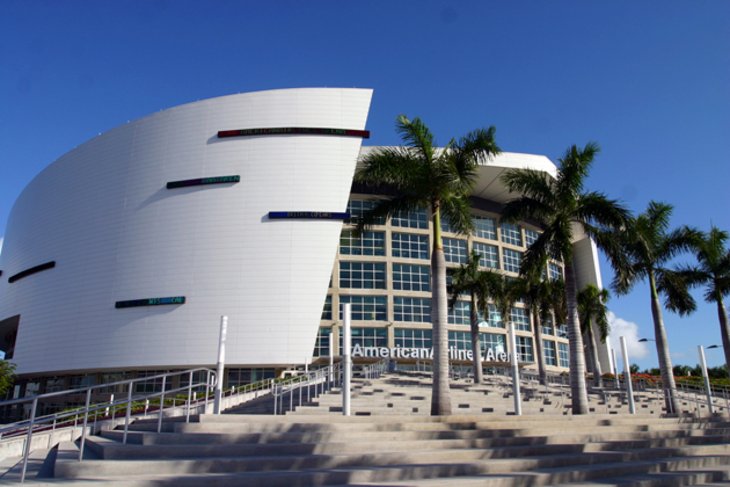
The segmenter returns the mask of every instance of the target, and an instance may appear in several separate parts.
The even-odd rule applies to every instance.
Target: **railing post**
[[[87,395],[85,405],[85,410],[83,426],[81,439],[80,442],[79,457],[78,459],[80,463],[83,459],[83,455],[87,430],[88,418],[91,394],[91,387],[87,391]]]
[[[221,316],[220,322],[219,341],[217,368],[216,376],[217,380],[215,389],[214,408],[214,414],[220,414],[223,389],[223,378],[225,366],[225,345],[227,332],[228,316]]]
[[[126,444],[127,440],[129,421],[130,423],[132,401],[133,381],[130,381],[129,385],[127,401],[127,405],[125,417],[125,423],[123,437],[123,444]]]
[[[186,423],[189,423],[190,411],[192,395],[193,372],[192,369],[189,373],[188,395],[187,399],[186,416]]]
[[[206,381],[204,411],[206,415],[209,401],[210,384],[211,372],[209,369],[206,374]]]
[[[30,452],[33,429],[35,418],[38,400],[37,396],[33,400],[31,408],[31,413],[30,422],[28,428],[28,432],[26,438],[26,442],[24,446],[23,462],[22,467],[21,473],[21,477],[20,482],[23,483],[25,479],[27,469],[27,465]]]
[[[272,394],[274,401],[274,415],[277,415],[278,395],[277,397],[276,384],[272,382],[271,388]]]
[[[162,421],[163,417],[164,406],[166,387],[166,381],[167,375],[164,375],[162,379],[162,387],[160,399],[160,405],[159,412],[157,429],[157,433],[161,432]]]

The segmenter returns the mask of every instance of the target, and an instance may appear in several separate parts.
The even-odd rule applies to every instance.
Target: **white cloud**
[[[619,363],[619,370],[623,370],[621,352],[620,337],[624,336],[626,340],[626,344],[630,362],[633,363],[638,359],[646,358],[649,354],[649,350],[646,342],[638,342],[640,337],[638,324],[623,319],[615,315],[613,312],[609,311],[607,315],[610,327],[609,342],[611,346],[616,352],[616,358]]]

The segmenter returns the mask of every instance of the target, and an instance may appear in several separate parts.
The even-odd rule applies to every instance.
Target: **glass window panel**
[[[418,210],[407,212],[396,212],[391,219],[391,225],[401,227],[427,229],[428,227],[428,216],[425,209],[418,209]]]
[[[327,294],[322,313],[321,320],[332,320],[332,296]]]
[[[511,307],[510,318],[514,324],[515,329],[519,331],[531,331],[529,316],[528,311],[524,308]]]
[[[385,296],[371,296],[349,295],[341,295],[339,299],[341,304],[352,303],[351,312],[351,320],[380,321],[385,321],[387,318],[387,302]],[[341,308],[339,313],[341,321],[343,318]]]
[[[558,350],[559,366],[562,367],[569,368],[569,351],[568,344],[558,342]]]
[[[480,254],[480,266],[486,268],[495,269],[499,269],[499,258],[497,246],[478,242],[473,242],[473,250]]]
[[[378,204],[378,200],[348,200],[347,212],[350,214],[350,218],[345,222],[355,224],[366,212],[371,210]],[[379,225],[385,225],[385,217],[380,217],[375,220],[374,224]]]
[[[475,216],[474,219],[474,223],[475,229],[474,234],[476,237],[488,239],[497,241],[497,236],[495,220],[492,218],[487,217]]]
[[[416,265],[393,263],[393,289],[397,290],[420,291],[430,291],[430,267],[423,265]]]
[[[470,317],[471,303],[468,301],[457,301],[452,308],[449,309],[448,318],[448,323],[458,325],[470,325]]]
[[[340,254],[345,255],[385,256],[385,233],[369,231],[365,232],[358,239],[352,230],[345,229],[342,232],[340,240]]]
[[[540,234],[540,233],[534,230],[529,229],[525,229],[525,243],[528,247],[534,243],[538,238]]]
[[[503,256],[503,269],[510,272],[519,273],[523,253],[518,251],[510,250],[512,249],[502,248]]]
[[[555,342],[551,340],[543,340],[543,353],[545,365],[558,366],[556,351]]]
[[[521,362],[534,362],[533,347],[532,338],[530,337],[517,336],[516,341],[518,356],[518,360]]]
[[[419,348],[428,349],[432,348],[432,334],[431,330],[417,329],[395,328],[394,331],[394,344],[397,348],[399,346],[405,348]]]
[[[443,245],[445,258],[446,262],[461,264],[467,261],[467,240],[448,238],[443,238]]]
[[[422,298],[394,296],[394,320],[404,322],[421,322],[426,323],[431,321],[431,298]]]
[[[368,289],[385,289],[386,283],[385,263],[367,262],[358,262],[340,261],[340,288]]]
[[[330,356],[330,338],[331,328],[320,327],[317,336],[315,344],[313,356],[317,357],[326,356]]]
[[[501,238],[502,242],[518,246],[522,246],[522,240],[521,229],[519,225],[507,223],[503,223],[500,225],[501,233]]]
[[[392,253],[393,257],[420,259],[429,259],[429,244],[427,235],[392,232]]]

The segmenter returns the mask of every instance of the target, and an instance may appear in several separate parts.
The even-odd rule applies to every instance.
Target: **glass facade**
[[[431,322],[431,298],[422,298],[394,296],[394,317],[396,321],[409,322],[423,322],[421,323]]]
[[[545,365],[556,366],[558,365],[556,351],[555,342],[551,340],[543,340],[543,353],[544,361]]]
[[[360,262],[340,261],[340,275],[339,284],[341,288],[368,289],[385,289],[386,285],[385,263],[371,262]]]
[[[393,232],[392,237],[392,256],[400,258],[417,259],[428,260],[429,256],[429,240],[427,235],[423,234],[416,234]]]
[[[347,229],[342,232],[340,240],[340,255],[371,256],[385,256],[385,233],[381,232],[369,231],[365,232],[358,238],[355,236],[353,231]]]
[[[416,265],[393,263],[393,275],[392,277],[393,289],[397,290],[418,291],[430,292],[430,267],[425,265]]]
[[[338,261],[335,265],[329,291],[323,309],[321,326],[315,346],[315,356],[326,356],[330,353],[329,332],[332,328],[341,341],[341,312],[334,314],[333,309],[345,303],[352,303],[353,335],[353,341],[363,346],[394,347],[428,349],[432,347],[431,315],[430,224],[427,210],[420,209],[415,211],[401,212],[390,219],[382,219],[359,238],[354,237],[351,226],[345,225],[341,235]],[[479,252],[481,269],[502,269],[512,277],[519,272],[525,246],[534,242],[540,232],[515,224],[499,223],[495,216],[474,215],[474,233],[467,237],[443,236],[444,252],[447,268],[453,269],[466,262],[470,251]],[[470,303],[468,294],[463,294],[448,311],[449,344],[460,350],[470,350]],[[494,332],[480,332],[480,341],[483,353],[490,349],[497,353],[508,351],[505,322],[493,304],[488,303],[489,316],[478,315],[480,328]],[[535,361],[534,344],[529,313],[518,301],[510,313],[510,319],[521,336],[516,337],[519,357],[522,362],[531,363]],[[545,335],[546,363],[552,367],[561,367],[560,350],[561,344],[567,351],[567,344],[561,327],[553,327],[549,317],[540,327]],[[354,218],[376,205],[375,200],[350,201],[348,209]],[[550,262],[543,272],[545,277],[552,278],[563,269],[557,262]],[[442,218],[442,231],[450,234],[454,232],[447,219]],[[447,284],[451,276],[447,272]]]

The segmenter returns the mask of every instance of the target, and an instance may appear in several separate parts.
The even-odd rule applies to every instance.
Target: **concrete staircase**
[[[344,417],[339,415],[263,416],[201,416],[191,423],[167,422],[163,433],[154,433],[154,422],[138,421],[129,435],[127,445],[122,445],[120,431],[109,431],[86,441],[97,460],[76,461],[72,444],[62,445],[55,467],[55,477],[93,484],[139,486],[167,485],[184,486],[212,486],[260,485],[269,487],[318,485],[443,486],[633,485],[648,486],[701,485],[730,479],[730,423],[722,421],[700,422],[686,420],[621,416],[557,416],[547,420],[543,417],[490,417],[469,415],[434,418],[426,416]]]
[[[511,416],[512,399],[505,380],[491,377],[485,385],[474,386],[466,381],[456,381],[453,393],[454,416],[428,417],[430,393],[426,376],[397,374],[372,381],[356,380],[351,418],[337,413],[339,396],[326,395],[286,416],[228,414],[191,416],[191,422],[165,421],[162,433],[156,433],[156,420],[141,420],[133,423],[126,446],[121,443],[122,431],[108,431],[87,439],[86,459],[79,463],[76,443],[61,444],[54,467],[55,478],[44,481],[50,485],[171,486],[333,486],[346,485],[377,486],[501,486],[624,485],[631,486],[730,485],[730,422],[717,417],[697,420],[689,416],[662,419],[658,411],[638,407],[639,414],[631,416],[617,398],[601,405],[603,394],[596,394],[594,407],[610,411],[572,417],[558,389],[528,391],[523,416]]]
[[[352,390],[351,411],[353,415],[430,415],[431,387],[430,375],[418,373],[400,373],[387,375],[378,380],[354,380]],[[452,411],[459,414],[482,414],[498,416],[514,414],[514,398],[510,379],[500,376],[487,376],[482,384],[475,384],[469,379],[454,380],[451,384]],[[553,385],[546,387],[534,382],[523,382],[521,391],[523,415],[569,415],[571,406],[568,387]],[[591,413],[614,414],[628,414],[628,406],[622,393],[615,390],[592,390],[589,396],[589,409]],[[297,409],[286,413],[299,415],[310,414],[318,415],[342,411],[341,390],[336,388],[298,407],[298,396],[291,401]],[[663,399],[653,392],[636,392],[635,397],[637,414],[659,416],[664,413]],[[257,410],[247,409],[244,404],[236,413],[255,414]],[[693,412],[695,404],[684,401],[686,412]],[[284,397],[284,403],[288,408],[289,398]],[[700,410],[701,416],[708,413],[704,410]]]

